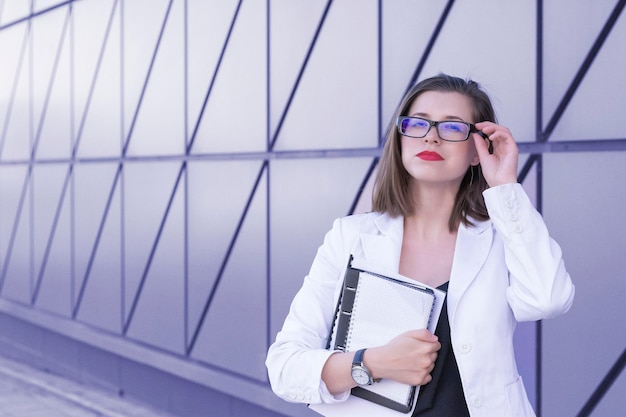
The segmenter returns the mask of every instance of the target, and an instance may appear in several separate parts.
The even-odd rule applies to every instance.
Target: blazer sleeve
[[[510,282],[507,291],[507,299],[517,321],[530,321],[555,317],[569,310],[573,302],[574,294],[574,286],[564,264],[561,248],[551,237],[541,215],[534,207],[520,184],[507,184],[488,189],[483,194],[490,217],[498,234],[504,242],[505,260],[509,273]]]
[[[266,365],[271,386],[276,395],[290,402],[319,403],[323,402],[328,403],[344,401],[348,398],[349,392],[336,396],[331,395],[321,379],[322,369],[329,356],[335,352],[326,350],[327,339],[333,321],[340,280],[343,276],[343,271],[348,261],[350,247],[346,245],[347,240],[342,227],[342,219],[337,219],[327,234],[314,259],[309,273],[305,278],[302,286],[292,301],[289,312],[275,341],[269,348],[266,360]]]

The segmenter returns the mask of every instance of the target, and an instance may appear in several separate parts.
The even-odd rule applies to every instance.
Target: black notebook
[[[405,331],[423,328],[427,328],[434,332],[445,293],[395,273],[375,271],[362,262],[358,262],[350,258],[344,277],[342,293],[338,302],[335,320],[326,348],[344,351],[355,351],[359,349],[383,345]],[[357,387],[352,390],[352,395],[401,413],[409,413],[413,407],[420,388],[385,379],[366,387]]]

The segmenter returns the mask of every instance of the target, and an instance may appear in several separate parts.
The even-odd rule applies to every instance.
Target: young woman
[[[325,350],[342,281],[342,276],[349,255],[448,292],[435,335],[421,328],[399,335],[384,346],[371,346],[358,356],[371,379],[386,378],[421,387],[414,416],[534,416],[515,363],[513,337],[516,322],[550,318],[566,312],[572,304],[575,289],[563,264],[560,247],[550,238],[544,222],[517,181],[518,148],[508,128],[498,125],[489,98],[475,81],[442,75],[421,81],[410,90],[399,105],[386,137],[373,196],[373,212],[337,219],[319,249],[309,273],[294,300],[283,327],[270,348],[266,363],[274,393],[289,401],[312,403],[344,402],[357,384],[350,373],[356,353]]]

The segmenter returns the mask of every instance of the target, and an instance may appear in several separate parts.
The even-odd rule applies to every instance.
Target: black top
[[[435,333],[438,337],[441,344],[441,348],[436,359],[431,382],[420,387],[416,408],[411,417],[469,417],[469,412],[466,404],[462,385],[454,353],[452,349],[450,331],[447,310],[447,298],[446,296]],[[447,292],[448,282],[437,288]]]

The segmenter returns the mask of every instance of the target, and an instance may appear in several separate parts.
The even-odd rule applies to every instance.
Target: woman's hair
[[[407,92],[396,110],[387,131],[383,150],[379,165],[372,198],[372,207],[374,211],[385,212],[394,217],[411,215],[414,211],[414,204],[409,191],[409,182],[410,176],[403,165],[401,155],[401,136],[396,128],[396,121],[398,117],[406,114],[415,99],[421,94],[427,91],[450,92],[459,93],[469,98],[473,104],[473,123],[484,121],[496,122],[495,112],[488,96],[475,81],[463,79],[443,74],[423,80],[414,86]],[[489,218],[482,193],[488,186],[481,169],[480,165],[469,167],[461,183],[449,221],[449,227],[451,231],[456,230],[461,221],[466,225],[472,225],[470,217],[479,220],[485,220]]]

